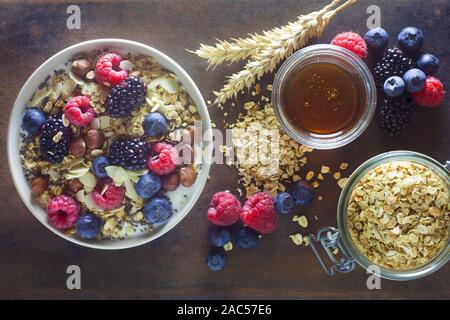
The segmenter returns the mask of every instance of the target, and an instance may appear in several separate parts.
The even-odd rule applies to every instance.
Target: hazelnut
[[[197,175],[194,169],[190,167],[183,167],[182,169],[181,167],[179,174],[180,178],[180,182],[183,186],[188,187],[189,187],[193,185],[197,177]]]
[[[91,68],[90,61],[84,58],[81,58],[74,61],[73,61],[72,65],[72,69],[74,73],[81,77],[85,77],[88,72],[89,72]]]
[[[47,189],[48,185],[48,179],[45,177],[39,176],[41,177],[36,177],[32,179],[31,184],[31,189],[33,194],[39,195],[41,194]]]
[[[78,158],[84,156],[86,152],[86,144],[83,138],[75,138],[70,145],[70,153],[74,156]]]
[[[104,135],[102,131],[97,129],[91,129],[86,133],[85,138],[88,150],[99,149],[97,148],[102,148],[105,141],[105,139]]]
[[[78,178],[73,178],[75,179],[70,180],[68,184],[68,186],[69,190],[75,193],[77,192],[83,188],[83,184],[81,182]]]
[[[179,175],[178,172],[173,172],[169,174],[162,177],[162,188],[167,191],[173,191],[177,189],[180,183]]]

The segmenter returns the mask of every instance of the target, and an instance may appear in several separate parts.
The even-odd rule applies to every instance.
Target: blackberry
[[[146,91],[146,87],[142,80],[133,77],[129,77],[119,84],[113,87],[108,95],[106,102],[106,107],[107,111],[111,117],[121,118],[129,116],[133,110],[139,106],[144,103],[145,95]]]
[[[45,160],[51,163],[59,163],[69,154],[70,136],[70,129],[63,125],[62,119],[58,118],[54,116],[50,116],[46,121],[43,127],[41,135],[39,139],[41,157]]]
[[[390,136],[395,136],[402,132],[406,127],[409,122],[411,115],[413,111],[413,107],[410,98],[406,96],[402,96],[397,98],[384,98],[381,105],[379,107],[379,123],[381,128],[383,128],[384,132]]]
[[[112,143],[109,149],[109,157],[110,163],[114,165],[118,165],[131,170],[136,170],[146,168],[146,164],[149,151],[149,147],[147,142],[141,140],[136,138],[126,137],[120,137]]]
[[[389,48],[385,53],[383,57],[376,65],[373,72],[375,82],[378,87],[382,88],[385,82],[388,78],[392,76],[396,76],[403,77],[404,74],[414,66],[413,61],[408,57],[403,54],[399,49],[395,48]]]

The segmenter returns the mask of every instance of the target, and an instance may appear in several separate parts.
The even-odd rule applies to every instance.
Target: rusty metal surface
[[[213,99],[211,91],[219,88],[225,75],[237,70],[238,66],[207,71],[205,63],[184,49],[195,49],[201,43],[213,43],[215,38],[236,37],[286,23],[301,13],[307,13],[321,7],[325,1],[271,0],[174,0],[156,1],[79,1],[82,12],[82,30],[68,30],[65,26],[67,2],[63,1],[0,1],[0,96],[2,116],[0,120],[1,179],[0,202],[0,298],[301,298],[450,298],[448,266],[427,278],[405,283],[382,281],[382,290],[368,290],[366,286],[367,274],[359,267],[352,273],[328,277],[320,268],[311,250],[294,246],[287,236],[298,231],[299,227],[287,218],[282,219],[279,231],[264,237],[255,250],[243,251],[235,248],[228,256],[226,268],[220,273],[209,272],[204,261],[209,249],[206,239],[207,223],[204,217],[209,200],[214,192],[226,189],[235,189],[237,176],[234,170],[221,165],[213,166],[210,180],[195,208],[173,231],[148,245],[124,251],[106,252],[81,248],[52,234],[30,214],[14,189],[6,159],[6,140],[9,113],[20,88],[32,72],[51,55],[68,46],[84,40],[111,37],[140,41],[163,51],[175,60],[193,77],[206,99]],[[346,147],[332,151],[315,151],[309,158],[308,169],[317,170],[324,163],[337,167],[342,160],[350,163],[349,172],[367,159],[384,151],[406,149],[424,153],[442,162],[450,158],[450,138],[449,133],[450,107],[448,98],[444,106],[435,110],[418,109],[408,130],[397,138],[388,138],[378,129],[375,121],[361,137]],[[443,63],[439,75],[446,86],[450,86],[450,52],[448,48],[450,3],[445,0],[429,1],[425,7],[422,1],[384,1],[375,1],[381,6],[383,26],[394,36],[406,25],[415,25],[423,28],[426,38],[426,48],[438,56]],[[313,232],[323,225],[336,225],[336,205],[340,190],[334,182],[319,187],[324,199],[298,211],[309,216],[311,223],[308,231]],[[336,32],[350,30],[365,33],[366,7],[374,1],[360,1],[333,20],[320,41],[329,42]],[[66,267],[73,263],[82,268],[82,291],[66,290]],[[213,108],[210,113],[213,120],[222,129],[223,113]],[[273,81],[270,76],[263,79],[264,85]],[[226,119],[233,120],[234,111]],[[314,221],[313,214],[318,215],[319,221]]]

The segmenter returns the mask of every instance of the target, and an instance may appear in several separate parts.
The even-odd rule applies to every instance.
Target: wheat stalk
[[[210,68],[226,62],[230,63],[249,58],[243,70],[228,77],[223,87],[220,91],[213,91],[216,96],[214,104],[223,104],[230,98],[236,98],[239,93],[246,88],[249,88],[265,74],[273,71],[281,61],[290,56],[293,52],[302,47],[310,40],[321,36],[328,23],[336,14],[355,2],[357,0],[348,0],[339,6],[335,7],[342,0],[334,0],[320,10],[306,15],[299,16],[297,20],[282,27],[278,27],[262,33],[264,34],[254,34],[244,39],[232,39],[231,42],[219,40],[215,46],[209,46],[202,44],[199,49],[193,52],[201,58],[207,59]]]
[[[307,15],[302,15],[298,17],[296,21],[280,28],[275,28],[267,31],[263,31],[262,34],[249,34],[249,37],[245,38],[231,39],[231,42],[222,40],[216,39],[217,43],[213,46],[201,44],[199,49],[195,51],[188,51],[208,61],[208,68],[213,67],[213,68],[225,62],[233,63],[256,55],[261,51],[275,39],[279,39],[287,34],[292,34],[298,26],[310,20],[316,19],[320,15],[328,11],[337,4],[341,0],[333,0],[332,2],[319,11],[313,12]]]
[[[282,27],[278,29],[274,29],[279,37],[272,38],[271,42],[266,44],[264,49],[252,56],[252,59],[248,61],[243,70],[229,77],[220,91],[213,93],[217,96],[213,104],[224,104],[229,98],[236,98],[237,94],[246,88],[249,88],[265,74],[273,71],[281,61],[291,55],[293,52],[302,47],[310,40],[314,38],[320,37],[330,20],[339,12],[355,2],[357,0],[348,0],[340,6],[332,10],[322,9],[313,18],[304,20],[300,23],[290,23],[288,28]]]

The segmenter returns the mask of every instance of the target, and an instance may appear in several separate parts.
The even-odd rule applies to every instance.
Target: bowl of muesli
[[[326,250],[339,248],[340,257],[330,254],[333,265],[328,270],[319,256],[325,270],[332,275],[334,271],[347,272],[352,271],[356,262],[365,269],[387,279],[399,281],[411,280],[427,276],[447,264],[450,258],[450,161],[443,165],[428,156],[413,151],[391,151],[371,158],[355,170],[349,178],[340,196],[337,212],[338,229],[327,227],[321,229],[317,235],[310,235],[313,250],[318,254],[316,243],[320,243]]]
[[[140,43],[121,39],[99,39],[80,43],[64,49],[47,60],[34,72],[21,89],[11,112],[8,135],[8,160],[15,185],[23,201],[36,218],[52,231],[65,239],[83,246],[100,249],[124,249],[144,244],[162,236],[180,222],[191,210],[201,193],[208,178],[212,154],[212,138],[210,118],[202,95],[191,78],[176,62],[156,49]]]

